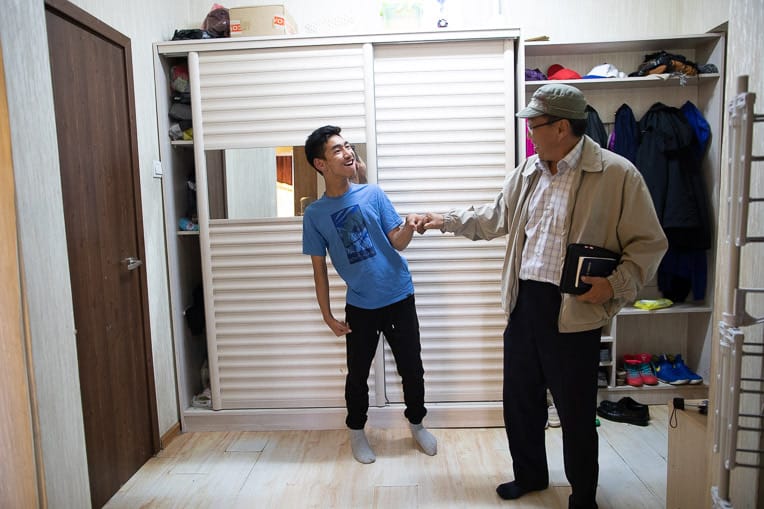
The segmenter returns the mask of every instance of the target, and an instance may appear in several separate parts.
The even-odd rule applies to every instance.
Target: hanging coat
[[[669,241],[669,248],[658,270],[658,287],[665,297],[677,302],[683,302],[692,289],[694,299],[699,300],[704,298],[707,277],[706,252],[711,246],[710,228],[705,187],[703,181],[699,145],[695,130],[681,110],[656,102],[639,122],[641,140],[637,153],[637,167],[643,175],[650,191],[662,226]]]
[[[670,246],[697,249],[709,249],[711,244],[707,205],[700,164],[695,155],[695,136],[693,128],[679,109],[656,102],[648,111],[639,122],[641,139],[636,158],[636,166],[643,175],[654,202],[657,214],[667,236]]]
[[[692,102],[688,100],[682,106],[680,110],[692,127],[695,134],[694,146],[695,144],[694,154],[698,163],[700,165],[705,154],[711,134],[710,126],[698,108]]]
[[[620,106],[615,115],[613,151],[626,158],[636,165],[636,156],[639,145],[639,127],[635,118],[632,109],[625,103]]]
[[[587,118],[587,123],[585,133],[603,148],[607,148],[608,136],[604,126],[597,111],[589,105],[586,106]]]

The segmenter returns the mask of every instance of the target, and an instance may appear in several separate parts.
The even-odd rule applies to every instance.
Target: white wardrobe
[[[345,344],[325,326],[316,303],[309,257],[301,254],[302,222],[298,202],[320,196],[322,180],[305,162],[301,146],[314,128],[330,123],[342,127],[342,135],[365,153],[370,181],[380,183],[400,213],[435,211],[492,201],[508,170],[515,166],[518,32],[514,30],[314,38],[265,38],[167,42],[155,44],[160,133],[168,132],[173,65],[188,65],[193,116],[193,141],[161,140],[171,291],[182,426],[184,430],[342,427],[344,420]],[[505,241],[475,242],[431,232],[415,238],[405,252],[414,278],[421,332],[430,425],[440,422],[456,425],[501,425],[502,335],[505,323],[499,288]],[[230,204],[273,195],[269,184],[233,185],[230,164],[244,150],[260,154],[289,153],[291,148],[292,177],[278,179],[295,204],[292,216],[241,217]],[[371,423],[391,424],[402,418],[402,392],[392,356],[382,347],[370,375]],[[192,336],[183,315],[198,284],[204,287],[206,337]],[[191,171],[195,174],[199,232],[178,231],[177,223],[187,210],[187,181]],[[208,359],[212,410],[191,407],[192,396],[202,390],[199,373],[205,355]],[[330,267],[332,307],[336,316],[343,316],[345,285]],[[279,163],[252,163],[249,172],[273,173]]]
[[[525,153],[524,130],[513,114],[539,84],[524,82],[523,69],[563,62],[589,68],[607,59],[626,71],[635,70],[644,54],[664,48],[713,62],[723,71],[724,38],[714,34],[666,39],[575,44],[522,43],[517,29],[325,37],[281,37],[162,42],[154,45],[160,133],[169,132],[173,65],[188,65],[193,119],[193,141],[161,140],[167,239],[181,424],[184,430],[337,428],[344,425],[345,344],[325,326],[316,303],[310,258],[301,254],[302,226],[301,205],[321,195],[323,181],[306,163],[302,147],[309,132],[323,124],[339,125],[367,162],[370,181],[380,184],[400,213],[439,211],[493,201],[506,174]],[[501,426],[502,336],[506,319],[500,305],[500,281],[505,239],[477,242],[429,231],[415,237],[405,252],[414,280],[420,323],[429,426]],[[630,395],[649,403],[664,403],[674,396],[705,397],[707,385],[690,388],[660,387],[641,393],[615,386],[615,372],[624,353],[665,349],[690,359],[693,370],[707,364],[713,301],[711,293],[705,300],[652,315],[628,308],[603,333],[603,346],[612,356],[602,364],[609,380],[602,397]],[[721,132],[722,84],[718,74],[686,86],[675,76],[568,82],[582,88],[605,122],[622,101],[648,105],[660,99],[671,105],[689,97],[704,112],[715,134]],[[388,347],[380,347],[369,381],[371,425],[403,424],[401,386]],[[203,288],[206,330],[204,336],[191,334],[184,313],[191,305],[195,288]],[[716,218],[720,141],[714,138],[704,169]],[[195,178],[199,232],[179,231],[178,222],[187,213],[189,175]],[[212,409],[193,408],[191,398],[202,390],[200,368],[208,358]],[[332,308],[336,316],[343,316],[345,284],[330,268]],[[655,296],[655,285],[646,288],[646,297]]]

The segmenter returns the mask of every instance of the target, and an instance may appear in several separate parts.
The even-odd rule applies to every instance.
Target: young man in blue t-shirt
[[[427,412],[424,403],[424,382],[418,319],[415,306],[413,282],[406,261],[398,252],[406,248],[422,220],[422,216],[410,213],[403,222],[384,192],[378,186],[351,183],[356,171],[356,161],[352,146],[340,136],[340,127],[324,126],[314,131],[306,140],[305,151],[307,160],[325,179],[326,194],[305,209],[303,220],[303,253],[311,256],[317,299],[324,321],[337,336],[346,335],[348,373],[346,378],[345,395],[347,410],[346,424],[350,430],[352,451],[356,460],[362,463],[372,463],[376,459],[364,432],[369,402],[367,381],[381,331],[385,336],[395,359],[398,371],[401,376],[406,408],[404,414],[409,421],[412,435],[426,454],[435,455],[437,451],[437,439],[423,427],[422,421]],[[346,305],[346,322],[335,318],[330,308],[329,288],[326,260],[327,249],[338,273],[347,284]]]

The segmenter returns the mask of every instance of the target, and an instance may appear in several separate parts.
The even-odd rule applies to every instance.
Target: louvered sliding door
[[[322,320],[315,297],[310,259],[301,254],[302,223],[300,217],[246,220],[210,219],[208,212],[205,151],[303,145],[306,135],[321,124],[341,125],[345,138],[355,143],[366,143],[371,178],[383,187],[400,213],[438,211],[492,201],[514,159],[514,41],[505,38],[395,44],[375,43],[189,52],[202,259],[213,409],[328,407],[344,407],[345,339],[335,337]],[[500,305],[499,283],[505,241],[477,242],[431,232],[415,238],[406,252],[414,279],[421,326],[428,403],[501,400],[501,337],[505,322]],[[387,349],[383,358],[384,370],[370,376],[370,404],[377,405],[404,400],[392,357]],[[345,285],[330,266],[332,307],[335,315],[343,316]]]
[[[320,407],[344,407],[345,339],[335,337],[324,323],[316,303],[310,258],[301,254],[302,224],[301,217],[245,220],[209,219],[205,200],[200,200],[199,209],[207,317],[208,348],[214,409]],[[343,127],[343,133],[357,143],[366,143],[366,93],[371,69],[370,50],[359,45],[300,48],[199,52],[197,68],[192,57],[188,59],[192,84],[198,83],[199,107],[194,108],[195,149],[217,149],[301,146],[312,129],[331,122]],[[335,316],[344,316],[345,285],[330,266],[332,306]],[[197,186],[200,199],[206,196],[204,155],[197,152]],[[373,405],[375,389],[370,389]]]
[[[490,40],[486,41],[375,46],[374,65],[378,181],[401,214],[430,211],[441,212],[451,208],[491,202],[498,192],[508,169],[514,164],[514,61],[513,40]],[[505,239],[473,242],[460,237],[430,232],[414,238],[405,252],[414,280],[421,333],[427,402],[492,401],[501,399],[502,367],[502,335],[506,322],[500,304],[500,276],[505,246]],[[391,353],[385,348],[385,390],[389,402],[403,402],[400,382]]]

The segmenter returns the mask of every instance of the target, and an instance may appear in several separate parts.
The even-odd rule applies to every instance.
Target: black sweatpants
[[[419,424],[427,414],[424,402],[425,395],[418,316],[417,317],[414,295],[410,296],[398,302],[378,309],[365,309],[346,304],[346,320],[352,332],[346,335],[347,361],[348,374],[346,378],[345,393],[347,412],[346,425],[351,429],[363,429],[367,420],[369,401],[367,380],[379,340],[380,332],[384,334],[393,354],[398,372],[401,377],[406,408],[404,414],[411,424]]]
[[[597,381],[601,329],[572,333],[560,333],[557,326],[561,300],[560,288],[551,284],[532,281],[520,281],[518,300],[504,334],[504,373],[503,400],[504,418],[516,483],[527,489],[543,489],[548,485],[549,479],[545,442],[545,426],[547,419],[546,388],[551,391],[561,421],[565,473],[572,488],[571,507],[594,508],[598,475],[598,438],[595,422],[596,417]]]

